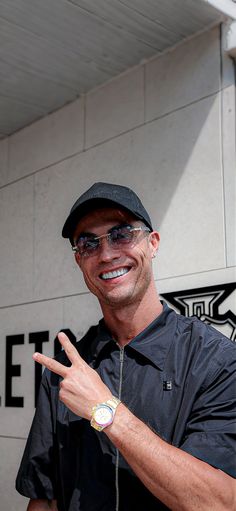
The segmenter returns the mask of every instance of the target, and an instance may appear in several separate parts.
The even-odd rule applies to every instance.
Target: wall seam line
[[[19,440],[17,439],[21,440],[25,440],[28,438],[26,437],[19,437],[15,436],[3,435],[0,434],[0,438],[10,439],[14,439]]]
[[[83,129],[84,127],[83,145],[83,152],[87,151],[86,150],[86,140],[87,122],[87,95],[86,93],[83,97],[83,118],[84,124]]]
[[[146,120],[146,66],[144,63],[143,68],[143,110],[144,108],[143,115],[143,123],[145,126]]]
[[[227,250],[226,227],[226,214],[225,193],[224,170],[224,143],[223,138],[224,134],[223,117],[224,113],[223,96],[223,52],[222,43],[223,45],[222,36],[222,30],[223,28],[221,23],[220,27],[220,31],[219,35],[220,39],[220,90],[219,94],[220,104],[220,111],[219,113],[220,117],[219,121],[220,135],[220,141],[221,163],[222,190],[223,214],[223,227],[224,231],[223,233],[224,239],[224,253],[225,265],[227,268]]]

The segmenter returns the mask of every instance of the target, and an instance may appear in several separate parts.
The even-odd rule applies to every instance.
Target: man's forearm
[[[27,511],[58,511],[57,505],[57,501],[55,500],[50,500],[52,501],[41,499],[31,499],[29,502],[27,509]]]
[[[113,424],[104,430],[109,438],[116,446],[142,482],[152,493],[173,511],[196,511],[202,509],[206,511],[232,511],[236,509],[236,495],[235,480],[226,474],[197,459],[184,451],[168,444],[160,438],[130,412],[122,403],[117,410]]]

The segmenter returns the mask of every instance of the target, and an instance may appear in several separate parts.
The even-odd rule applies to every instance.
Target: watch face
[[[112,421],[113,417],[113,413],[110,407],[104,404],[105,405],[101,405],[95,410],[94,414],[94,418],[97,424],[101,425],[102,426],[109,425]]]

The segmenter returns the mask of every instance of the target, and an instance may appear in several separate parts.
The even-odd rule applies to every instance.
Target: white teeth
[[[101,275],[101,278],[106,280],[109,279],[115,278],[125,274],[129,272],[128,268],[124,268],[117,270],[108,272]]]

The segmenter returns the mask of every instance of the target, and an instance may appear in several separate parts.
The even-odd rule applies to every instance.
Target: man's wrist
[[[117,397],[113,396],[106,401],[96,404],[92,409],[92,414],[91,412],[92,417],[90,423],[92,427],[98,431],[103,431],[107,427],[111,425],[113,421],[115,416],[116,410],[121,401]]]

